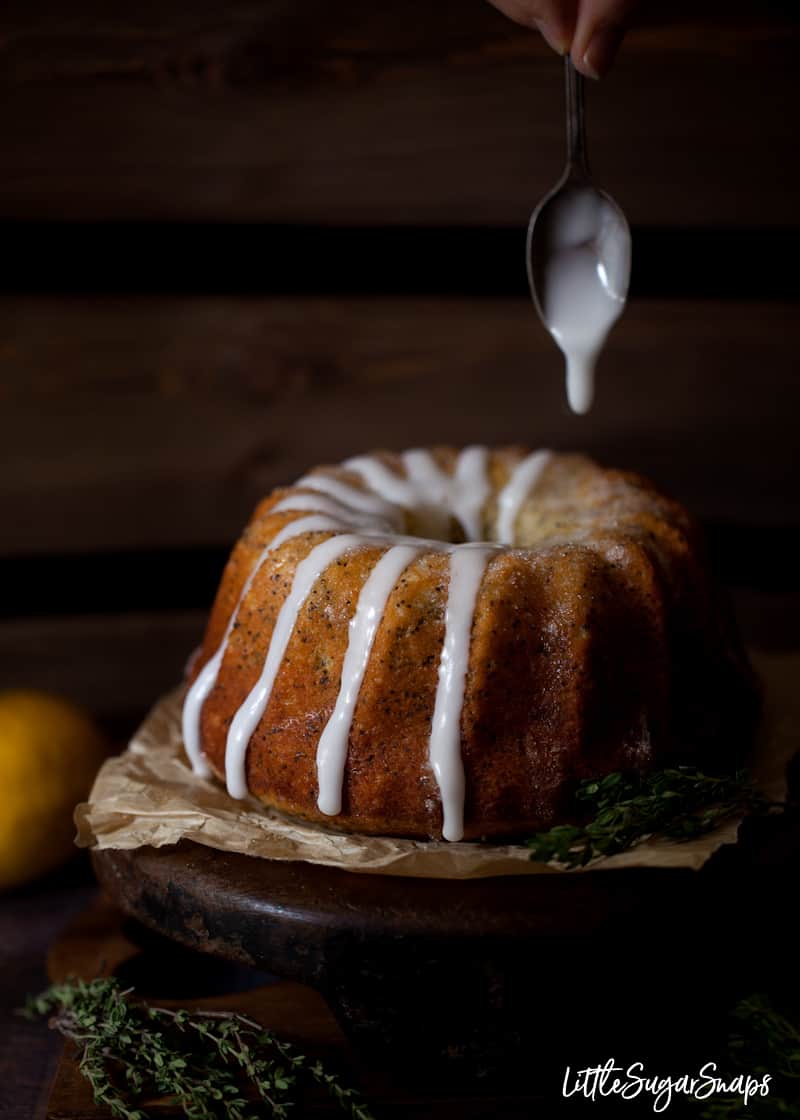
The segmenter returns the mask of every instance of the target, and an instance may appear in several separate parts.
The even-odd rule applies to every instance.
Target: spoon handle
[[[590,176],[586,146],[584,99],[584,78],[575,68],[569,55],[565,55],[566,114],[567,132],[567,178],[588,180]]]

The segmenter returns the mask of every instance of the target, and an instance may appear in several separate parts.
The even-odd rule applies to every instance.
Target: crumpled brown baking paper
[[[394,838],[347,835],[325,827],[302,822],[263,808],[257,800],[234,801],[216,781],[195,778],[184,754],[180,730],[182,687],[159,700],[123,754],[107,760],[98,774],[88,802],[76,808],[77,843],[84,847],[132,849],[143,845],[162,846],[189,839],[207,846],[268,859],[305,861],[355,871],[417,877],[472,878],[504,875],[577,873],[531,861],[526,847],[475,843],[421,842]],[[756,654],[752,657],[767,689],[766,720],[750,767],[761,789],[775,801],[785,798],[785,767],[800,744],[800,655]],[[683,844],[652,838],[619,855],[595,860],[589,866],[594,870],[628,867],[665,867],[699,869],[721,845],[735,842],[741,818],[729,820],[707,836]]]

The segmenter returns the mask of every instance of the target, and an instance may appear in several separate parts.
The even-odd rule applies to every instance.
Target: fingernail
[[[569,50],[570,44],[562,29],[546,22],[536,20],[536,27],[550,47],[560,55],[565,55]]]
[[[595,31],[583,56],[582,60],[584,72],[594,79],[599,79],[608,71],[620,46],[625,33],[623,28],[616,25],[604,25]]]

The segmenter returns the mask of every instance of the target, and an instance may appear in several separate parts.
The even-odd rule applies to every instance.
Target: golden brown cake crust
[[[516,519],[515,547],[492,554],[480,585],[472,627],[461,724],[461,748],[466,781],[464,837],[510,836],[548,827],[568,817],[570,796],[578,779],[621,769],[645,770],[672,760],[713,760],[728,766],[739,745],[750,737],[757,709],[755,683],[723,600],[712,584],[699,531],[683,508],[636,475],[602,468],[582,456],[554,454]],[[328,817],[317,808],[316,752],[319,739],[336,703],[351,623],[362,587],[387,545],[367,543],[345,554],[323,572],[300,609],[267,707],[250,740],[246,758],[247,788],[266,805],[343,830],[424,838],[441,836],[442,810],[428,755],[450,578],[448,553],[424,550],[411,562],[389,596],[358,696],[348,743],[341,815]],[[258,568],[237,612],[214,688],[203,705],[200,726],[203,751],[215,775],[224,780],[227,729],[263,669],[278,613],[289,593],[298,564],[332,532],[305,533],[281,545],[257,568],[262,552],[280,530],[305,513],[275,509],[303,487],[278,490],[259,505],[226,566],[193,677],[219,648],[248,576]],[[496,529],[498,495],[527,453],[525,448],[492,450],[487,464],[491,489],[482,514],[487,535]],[[434,451],[438,465],[452,473],[459,452],[444,447]],[[328,468],[328,473],[366,491],[362,478],[342,468]],[[380,461],[402,476],[403,461],[383,452]],[[407,515],[407,533],[417,530],[412,512]]]

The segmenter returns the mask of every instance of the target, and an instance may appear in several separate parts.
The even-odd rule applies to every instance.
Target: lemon
[[[89,717],[76,705],[64,699],[34,690],[0,691],[0,890],[27,882],[61,865],[72,854],[74,831],[72,816],[76,804],[87,796],[94,776],[107,751],[104,739]]]

